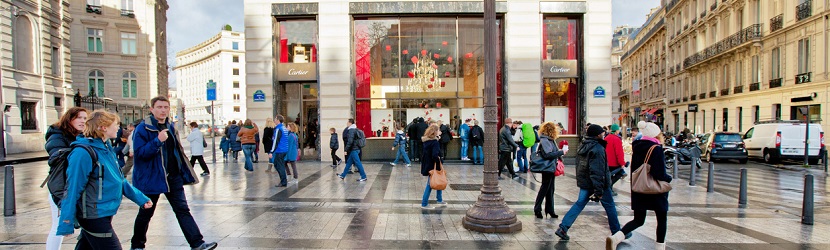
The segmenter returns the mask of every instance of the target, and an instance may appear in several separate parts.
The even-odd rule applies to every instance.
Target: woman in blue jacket
[[[299,147],[298,126],[294,123],[287,124],[290,132],[288,138],[288,150],[284,159],[286,165],[287,175],[292,175],[293,170],[293,177],[295,181],[298,179],[298,173],[296,165],[296,161],[298,160],[299,153],[298,151]],[[289,164],[292,168],[287,168]]]
[[[121,249],[121,244],[111,224],[112,218],[116,213],[124,196],[144,208],[152,208],[152,201],[140,191],[131,185],[122,175],[109,139],[117,138],[120,119],[118,115],[104,111],[96,111],[91,113],[85,125],[83,136],[78,136],[72,145],[84,145],[92,148],[97,156],[97,162],[93,162],[87,150],[80,148],[73,149],[68,158],[69,163],[66,171],[67,177],[67,192],[61,203],[60,223],[56,234],[66,236],[73,234],[76,221],[83,228],[75,249]]]

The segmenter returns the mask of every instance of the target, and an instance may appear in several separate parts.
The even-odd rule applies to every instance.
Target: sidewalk
[[[42,151],[31,152],[12,154],[8,154],[4,160],[0,160],[0,166],[4,165],[17,164],[32,162],[48,160],[48,153],[44,150]]]

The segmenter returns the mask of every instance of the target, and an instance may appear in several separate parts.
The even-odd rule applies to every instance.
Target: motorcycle
[[[687,141],[682,143],[677,147],[664,147],[664,153],[667,169],[674,165],[675,155],[679,165],[692,165],[692,159],[696,158],[695,164],[698,169],[702,169],[702,162],[700,158],[701,151],[696,142],[692,141]]]

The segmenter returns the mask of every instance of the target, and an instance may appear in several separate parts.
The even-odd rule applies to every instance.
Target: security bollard
[[[698,159],[693,157],[691,159],[690,172],[689,185],[692,186],[696,186],[696,174],[697,164],[696,166]]]
[[[802,218],[801,223],[807,225],[813,225],[814,223],[814,178],[812,174],[807,174],[804,178],[804,188],[803,201]]]
[[[743,207],[747,204],[747,169],[745,168],[741,168],[740,184],[739,191],[739,206],[740,204],[742,208]]]
[[[679,178],[678,171],[678,157],[676,153],[675,152],[673,159],[673,170],[672,177],[675,178]]]
[[[824,167],[824,172],[827,173],[828,173],[828,160],[827,151],[828,150],[824,149],[822,151],[822,160]]]
[[[713,161],[710,161],[708,165],[708,171],[707,188],[707,192],[710,193],[714,192],[714,165]]]
[[[14,173],[14,169],[13,165],[6,165],[5,168],[4,196],[4,216],[14,216],[16,212],[15,191]]]

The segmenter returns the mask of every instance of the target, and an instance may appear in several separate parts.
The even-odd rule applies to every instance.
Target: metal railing
[[[693,101],[697,99],[697,95],[692,95],[690,98],[691,101]]]
[[[706,98],[706,93],[702,93],[698,95],[698,98],[701,99],[701,100]]]
[[[758,82],[754,83],[753,83],[749,85],[749,91],[756,91],[760,90],[760,83]]]
[[[796,6],[796,17],[797,21],[800,21],[804,19],[809,18],[812,14],[812,0],[808,0]]]
[[[733,93],[735,94],[739,94],[743,92],[743,86],[735,86],[733,89]]]
[[[684,69],[689,67],[717,56],[731,49],[739,46],[745,43],[761,38],[761,24],[754,24],[724,39],[719,42],[708,47],[702,51],[686,58],[683,63]]]
[[[782,85],[782,78],[777,78],[779,79],[773,79],[769,81],[769,88],[774,88],[781,87]]]
[[[795,84],[807,83],[811,82],[811,72],[806,72],[808,73],[804,73],[796,75],[795,80]]]
[[[687,102],[688,100],[688,98],[687,97],[683,97],[682,100],[683,102]]]
[[[696,17],[692,19],[691,23],[694,24],[697,22],[697,18]]]
[[[720,96],[724,96],[729,95],[729,88],[725,88],[727,89],[721,89],[720,92]]]
[[[131,122],[137,119],[140,119],[149,113],[149,107],[145,105],[144,107],[140,106],[125,104],[120,104],[108,99],[98,97],[94,95],[82,96],[77,91],[73,98],[74,102],[74,106],[86,108],[91,111],[101,109],[119,114],[123,122]]]
[[[770,19],[770,32],[774,32],[783,28],[783,14],[781,14],[779,15],[774,17]]]
[[[122,9],[121,12],[121,16],[123,16],[134,17],[135,15],[134,10],[132,10]]]
[[[86,7],[86,11],[87,13],[91,13],[102,14],[102,6],[96,5],[91,5],[87,4]]]

